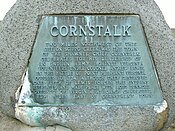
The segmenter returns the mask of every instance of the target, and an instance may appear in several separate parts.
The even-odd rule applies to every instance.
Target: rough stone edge
[[[49,107],[35,107],[31,108],[27,107],[17,107],[16,110],[16,114],[15,114],[18,119],[24,123],[29,124],[27,125],[37,126],[41,126],[44,124],[39,122],[42,122],[38,119],[42,119],[45,114],[40,112],[47,112],[48,117],[49,116],[51,115],[53,120],[57,118],[52,116],[54,114],[55,114],[57,108],[55,107],[50,107],[51,112],[46,110],[48,110],[47,108]],[[163,102],[158,104],[155,106],[153,106],[154,107],[152,111],[155,112],[156,116],[155,121],[157,121],[154,126],[155,126],[155,130],[157,131],[163,128],[165,123],[166,123],[168,116],[168,107],[166,101],[164,100]],[[126,106],[122,107],[120,107],[118,108],[124,109],[128,109],[128,107]],[[59,125],[66,126],[61,124],[60,123],[64,122],[63,123],[67,121],[62,120],[62,122],[59,122],[57,124],[59,123]],[[128,110],[133,111],[131,110],[138,107],[132,107],[134,108],[129,107],[131,108]],[[150,108],[151,110],[152,106],[148,106],[150,107],[145,107],[145,109]],[[32,118],[29,116],[28,115],[28,114],[32,114]],[[57,123],[54,120],[53,125]],[[64,112],[62,112],[62,114],[67,114]],[[51,125],[52,125],[52,123],[48,123]],[[132,113],[131,113],[132,115],[134,114]],[[67,127],[69,127],[68,125]]]
[[[168,109],[169,111],[167,103],[165,100],[161,103],[163,104],[159,104],[156,106],[154,106],[154,110],[158,113],[157,118],[159,124],[158,125],[156,129],[156,131],[158,131],[164,127],[164,125],[166,122],[168,118]]]
[[[58,125],[54,126],[42,127],[33,127],[26,125],[19,121],[13,118],[11,118],[2,113],[0,109],[0,131],[37,131],[35,130],[40,131],[73,131],[69,129]]]

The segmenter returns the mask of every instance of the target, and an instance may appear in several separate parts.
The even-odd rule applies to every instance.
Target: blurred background
[[[156,4],[157,3],[161,10],[167,22],[170,27],[171,28],[175,28],[175,0],[155,0]],[[16,1],[17,0],[0,0],[0,19],[1,21],[4,17],[6,13],[13,5]]]

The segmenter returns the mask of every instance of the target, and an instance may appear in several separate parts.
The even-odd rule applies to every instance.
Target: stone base
[[[126,131],[130,130],[139,131],[143,130],[156,131],[162,128],[167,119],[167,113],[168,113],[166,101],[163,102],[163,103],[156,106],[137,107],[123,106],[121,107],[117,106],[80,106],[58,107],[16,107],[16,118],[29,125],[34,126],[62,125],[69,128],[75,131],[122,131]]]
[[[28,126],[15,119],[8,117],[5,115],[1,113],[1,110],[0,112],[0,131],[71,131],[70,129],[60,126],[54,126],[44,127],[46,128],[42,127],[34,127]]]

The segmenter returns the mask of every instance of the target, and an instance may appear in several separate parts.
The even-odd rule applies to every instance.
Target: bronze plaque
[[[50,16],[43,16],[41,21],[31,57],[29,62],[28,73],[28,78],[30,85],[30,89],[31,93],[30,97],[31,101],[27,103],[24,98],[21,103],[27,105],[43,105],[47,106],[66,105],[150,105],[162,102],[163,100],[158,79],[151,56],[148,45],[140,19],[138,15],[69,15],[54,15]]]

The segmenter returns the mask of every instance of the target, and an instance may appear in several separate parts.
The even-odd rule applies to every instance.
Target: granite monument
[[[153,130],[167,129],[171,124],[175,115],[174,104],[174,78],[174,56],[175,42],[167,25],[159,9],[153,0],[147,1],[146,0],[136,1],[123,0],[119,2],[114,0],[108,1],[90,1],[82,0],[66,1],[51,0],[47,1],[39,0],[24,1],[18,0],[1,23],[0,44],[0,58],[1,63],[0,68],[0,105],[2,112],[9,116],[13,117],[30,126],[44,127],[56,125],[60,125],[75,131],[129,130]]]

